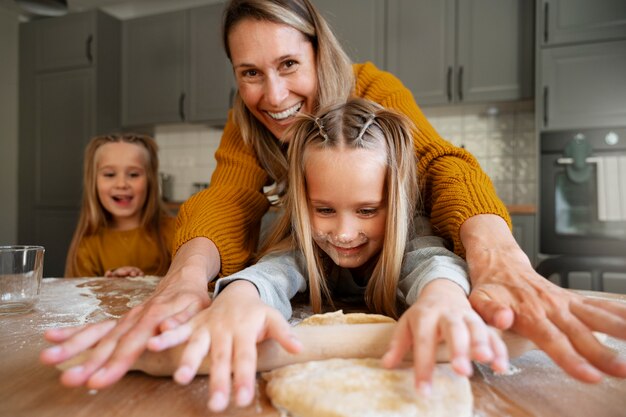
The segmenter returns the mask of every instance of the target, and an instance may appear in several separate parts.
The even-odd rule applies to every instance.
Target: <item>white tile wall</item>
[[[221,138],[222,130],[203,125],[181,124],[156,126],[154,135],[159,148],[160,171],[170,175],[173,182],[172,189],[174,201],[184,201],[197,191],[196,183],[210,183],[210,179],[216,165],[214,155]]]
[[[537,148],[534,121],[533,102],[502,103],[495,106],[480,105],[428,108],[422,110],[438,132],[446,139],[457,146],[462,146],[473,154],[492,180],[501,199],[507,204],[536,204],[537,183]],[[222,134],[222,130],[201,125],[177,124],[156,126],[155,137],[160,149],[159,153],[161,171],[172,176],[173,182],[173,200],[183,201],[190,197],[197,189],[193,183],[209,183],[216,164],[214,156]]]
[[[536,140],[533,102],[517,102],[493,105],[472,105],[429,108],[423,109],[424,113],[440,135],[455,145],[463,147],[472,153],[492,180],[501,199],[507,204],[537,204],[537,164],[538,150]]]

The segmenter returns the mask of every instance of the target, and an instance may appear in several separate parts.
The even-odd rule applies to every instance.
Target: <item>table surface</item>
[[[61,279],[50,278],[44,279],[40,300],[33,311],[25,314],[0,316],[0,416],[13,417],[31,416],[36,417],[128,416],[206,416],[212,414],[206,409],[207,393],[207,377],[198,377],[188,386],[179,386],[169,378],[157,378],[138,372],[130,373],[112,387],[97,391],[84,388],[65,388],[58,382],[59,372],[56,368],[42,365],[38,360],[39,352],[47,345],[42,336],[44,331],[50,328],[79,325],[108,318],[118,318],[127,310],[140,302],[151,292],[158,281],[154,276],[124,279],[102,278]],[[475,374],[470,381],[475,399],[474,417],[579,416],[609,417],[626,416],[626,381],[608,377],[600,384],[590,385],[577,382],[565,374],[541,351],[531,351],[512,361],[512,369],[508,375],[495,375],[482,365],[475,366]],[[263,382],[258,382],[257,397],[251,406],[245,409],[229,408],[223,415],[231,417],[240,416],[280,416],[265,397]],[[588,296],[626,302],[626,296],[613,294],[587,292]],[[626,356],[626,342],[609,338],[606,343]]]

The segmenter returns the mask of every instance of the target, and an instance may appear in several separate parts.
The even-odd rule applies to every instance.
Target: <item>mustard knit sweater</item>
[[[473,156],[463,149],[454,146],[442,139],[429,123],[417,105],[410,91],[392,74],[379,70],[371,63],[353,65],[356,77],[356,95],[378,103],[384,107],[398,111],[409,117],[417,128],[414,137],[416,153],[419,159],[418,169],[423,203],[431,218],[434,232],[449,239],[453,243],[455,252],[463,257],[465,251],[461,243],[459,233],[461,224],[470,217],[479,214],[495,214],[501,216],[511,225],[507,209],[497,196],[494,187]],[[239,130],[232,120],[232,111],[225,126],[220,145],[215,155],[217,166],[208,189],[193,196],[181,206],[177,220],[177,229],[174,240],[175,251],[184,243],[196,237],[205,237],[213,241],[219,250],[221,261],[221,275],[226,276],[243,269],[249,261],[257,243],[261,218],[268,209],[269,203],[261,190],[268,180],[268,175],[259,164],[254,151],[244,143]]]
[[[146,275],[162,275],[167,271],[159,271],[159,256],[157,243],[146,232],[144,228],[138,228],[122,231],[105,228],[101,230],[96,234],[88,236],[82,239],[77,249],[77,276],[83,277],[104,276],[105,271],[115,269],[124,266],[133,266],[139,268]],[[175,221],[174,217],[163,217],[161,224],[161,231],[167,242],[171,242],[174,235]],[[171,253],[171,243],[168,248]]]

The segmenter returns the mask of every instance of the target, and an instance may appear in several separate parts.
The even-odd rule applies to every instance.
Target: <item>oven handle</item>
[[[574,158],[565,157],[561,157],[556,160],[557,164],[562,165],[570,165],[574,164]],[[589,157],[585,158],[585,163],[596,163],[600,162],[601,158],[597,157]]]

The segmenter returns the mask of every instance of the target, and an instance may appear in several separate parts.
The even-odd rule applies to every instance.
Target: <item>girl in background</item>
[[[150,275],[163,275],[167,272],[171,258],[171,241],[173,237],[175,219],[167,215],[160,198],[158,187],[158,164],[157,145],[151,137],[133,134],[117,134],[94,137],[86,148],[84,159],[83,195],[80,217],[67,255],[65,277],[101,276],[116,277]]]
[[[189,341],[174,379],[181,384],[190,383],[205,355],[211,356],[209,408],[216,413],[227,408],[233,372],[236,405],[247,406],[253,398],[256,367],[256,344],[267,338],[276,338],[287,351],[297,352],[300,345],[289,336],[290,299],[307,288],[313,311],[319,313],[326,302],[332,306],[334,299],[359,297],[371,311],[400,319],[384,363],[387,367],[397,365],[410,347],[414,347],[416,385],[422,392],[429,393],[436,347],[440,339],[447,341],[452,365],[457,373],[468,377],[472,372],[471,359],[491,362],[495,370],[502,371],[508,366],[506,348],[497,334],[489,329],[471,306],[467,298],[470,288],[465,261],[445,247],[443,239],[431,235],[429,221],[419,214],[416,162],[408,119],[367,100],[357,98],[321,111],[318,118],[305,116],[295,123],[290,134],[288,182],[284,214],[269,239],[265,256],[254,266],[217,281],[214,302],[189,323],[150,339],[149,349],[160,350]]]

